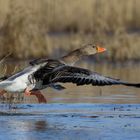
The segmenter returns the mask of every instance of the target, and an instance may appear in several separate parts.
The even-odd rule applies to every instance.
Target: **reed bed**
[[[84,44],[94,42],[100,42],[108,48],[109,52],[103,55],[103,57],[112,60],[130,60],[132,59],[139,60],[140,56],[139,50],[140,41],[139,37],[140,33],[140,7],[139,9],[140,1],[138,0],[73,0],[26,0],[22,1],[16,0],[0,0],[0,57],[2,57],[8,53],[13,53],[9,56],[12,58],[21,59],[26,59],[40,57],[58,57],[73,49],[77,48]]]

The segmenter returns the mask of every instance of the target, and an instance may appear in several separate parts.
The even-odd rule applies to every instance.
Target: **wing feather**
[[[51,73],[51,77],[49,82],[51,83],[60,82],[65,83],[69,82],[79,85],[85,85],[85,84],[87,85],[92,84],[93,86],[97,86],[114,85],[118,85],[123,84],[121,85],[131,86],[140,87],[140,86],[139,82],[138,84],[125,82],[118,79],[103,76],[95,72],[92,72],[86,69],[76,67],[68,66],[62,66],[64,67],[60,67],[60,69],[55,70]],[[45,76],[44,79],[45,81]]]

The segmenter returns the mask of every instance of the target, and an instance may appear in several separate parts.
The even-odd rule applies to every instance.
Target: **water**
[[[0,132],[0,138],[1,140],[5,139],[10,140],[36,140],[40,139],[55,140],[71,140],[75,139],[82,140],[94,140],[92,139],[101,140],[112,140],[112,139],[116,140],[133,139],[138,140],[140,136],[140,105],[136,104],[131,105],[125,104],[82,104],[84,103],[78,104],[60,104],[56,103],[56,104],[44,104],[36,105],[38,104],[26,105],[19,105],[19,109],[16,110],[20,113],[11,113],[0,116],[0,125],[1,123]]]
[[[131,87],[119,86],[98,87],[88,86],[84,86],[78,87],[72,84],[64,84],[66,89],[60,92],[48,88],[42,91],[43,95],[47,98],[49,104],[38,104],[36,97],[32,96],[30,97],[20,96],[17,100],[19,101],[14,100],[15,104],[13,104],[11,110],[7,104],[0,104],[0,140],[6,139],[9,140],[36,140],[40,139],[55,140],[71,140],[75,139],[82,140],[94,140],[92,139],[101,140],[116,140],[133,139],[138,140],[140,136],[140,97],[140,89],[135,88]],[[123,65],[117,64],[118,65],[110,64],[102,64],[104,63],[96,64],[91,62],[89,63],[78,63],[78,66],[81,66],[96,71],[105,75],[123,79],[126,81],[136,82],[140,81],[139,73],[140,69],[140,64],[127,64]],[[15,68],[12,68],[10,63],[7,70],[11,71]],[[23,63],[20,65],[23,66]]]

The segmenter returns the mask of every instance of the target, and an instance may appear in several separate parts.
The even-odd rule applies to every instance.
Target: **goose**
[[[58,71],[61,67],[68,66],[72,66],[79,60],[84,56],[92,55],[98,53],[100,53],[106,51],[106,49],[97,44],[87,44],[82,47],[73,51],[66,55],[57,59],[53,59],[41,58],[33,60],[29,62],[29,66],[19,72],[18,72],[15,74],[8,76],[1,77],[0,85],[0,89],[2,89],[4,90],[0,92],[3,94],[3,91],[13,93],[25,93],[25,95],[37,95],[41,94],[41,91],[39,90],[46,88],[46,87],[50,87],[55,89],[58,90],[62,90],[66,88],[61,85],[56,83],[54,83],[44,84],[44,79],[46,82],[46,76],[51,74],[55,69],[55,72],[58,68]],[[44,78],[45,75],[45,80]]]

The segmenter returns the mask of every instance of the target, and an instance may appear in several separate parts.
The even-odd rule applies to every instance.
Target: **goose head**
[[[107,50],[106,49],[106,48],[103,47],[98,44],[87,44],[89,45],[85,45],[85,46],[81,48],[81,53],[85,55],[93,55],[97,53],[101,53]]]

